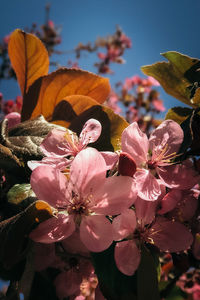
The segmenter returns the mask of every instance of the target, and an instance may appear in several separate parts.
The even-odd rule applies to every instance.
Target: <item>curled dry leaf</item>
[[[0,142],[3,146],[8,148],[14,156],[18,158],[21,162],[25,162],[32,159],[42,159],[43,155],[39,147],[42,142],[44,138],[48,133],[49,131],[58,126],[54,124],[48,123],[41,115],[39,117],[33,120],[27,121],[19,124],[9,130],[7,124],[8,123],[6,119],[1,122],[0,127]]]

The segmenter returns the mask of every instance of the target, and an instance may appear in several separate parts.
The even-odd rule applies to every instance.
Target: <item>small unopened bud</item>
[[[128,176],[132,177],[135,173],[137,168],[136,164],[134,160],[128,153],[122,152],[119,157],[118,172],[119,170],[120,175],[124,176]]]

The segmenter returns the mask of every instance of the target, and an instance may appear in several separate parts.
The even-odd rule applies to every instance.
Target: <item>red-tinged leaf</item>
[[[36,79],[47,74],[48,74],[49,62],[48,52],[42,42],[35,35],[27,33],[17,28],[11,35],[9,40],[8,51],[12,66],[15,71],[21,91],[22,95],[26,96],[24,95],[27,93],[28,89]]]
[[[26,96],[25,95],[22,111],[22,120],[26,120],[30,118],[34,118],[41,114],[48,120],[52,119],[53,112],[55,108],[62,100],[68,96],[74,95],[78,95],[87,96],[92,98],[100,104],[104,102],[107,98],[110,92],[110,87],[108,79],[99,76],[82,70],[70,69],[62,68],[46,76],[39,78],[30,88]]]

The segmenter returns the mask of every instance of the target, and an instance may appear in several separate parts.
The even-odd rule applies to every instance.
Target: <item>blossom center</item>
[[[83,197],[77,193],[76,193],[72,191],[72,199],[71,199],[67,209],[68,214],[74,215],[74,219],[75,221],[78,225],[80,224],[82,215],[86,215],[86,216],[92,213],[91,208],[90,210],[91,195],[87,197]]]
[[[166,143],[165,145],[155,146],[153,150],[152,151],[151,159],[147,162],[149,170],[150,169],[154,169],[159,166],[166,166],[171,165],[173,164],[172,160],[176,158],[178,156],[176,152],[170,153],[170,149],[171,147]]]

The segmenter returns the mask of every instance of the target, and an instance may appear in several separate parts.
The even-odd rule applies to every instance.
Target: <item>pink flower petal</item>
[[[60,299],[64,299],[69,296],[73,296],[69,298],[71,299],[75,299],[74,297],[78,294],[80,293],[80,285],[84,279],[88,280],[86,279],[90,278],[90,275],[93,274],[94,270],[92,265],[88,259],[80,258],[76,257],[74,260],[75,266],[70,266],[70,259],[68,265],[66,262],[65,266],[71,267],[67,272],[63,272],[59,274],[54,282],[56,286],[56,292]]]
[[[83,217],[80,226],[80,236],[81,240],[88,249],[93,252],[100,252],[105,250],[112,244],[113,238],[112,225],[109,221],[105,216],[95,215],[91,216],[89,216]]]
[[[63,148],[64,137],[66,133],[66,129],[63,128],[63,130],[59,129],[54,129],[50,132],[49,133],[43,141],[40,147],[43,153],[47,156],[55,157],[66,156],[66,154],[67,154],[65,149],[61,149]]]
[[[119,158],[118,154],[114,153],[115,152],[104,151],[104,152],[102,151],[100,152],[104,159],[106,163],[108,171],[109,170],[111,170],[116,164]]]
[[[104,180],[103,184],[101,184],[93,194],[95,204],[92,208],[94,212],[109,215],[116,215],[120,213],[125,209],[129,208],[135,201],[137,197],[137,190],[135,186],[135,182],[132,177],[124,176],[115,176],[113,177],[109,177]]]
[[[138,267],[140,263],[140,259],[141,257],[140,252],[137,246],[133,240],[128,240],[130,241],[125,241],[117,243],[115,247],[115,250],[114,255],[116,264],[119,270],[126,275],[131,276],[134,274]]]
[[[181,164],[166,166],[167,167],[157,168],[157,169],[159,176],[165,185],[170,188],[185,189],[189,189],[193,187],[199,182],[200,178],[198,174],[194,169],[192,161],[188,159]]]
[[[32,231],[29,236],[30,238],[36,242],[45,243],[53,243],[64,239],[70,236],[75,230],[75,224],[73,218],[73,216],[68,216],[62,213],[59,213],[57,217],[53,217],[39,224],[37,228]]]
[[[171,154],[173,153],[177,153],[183,140],[184,135],[182,129],[179,124],[172,120],[167,120],[163,122],[151,133],[149,141],[150,149],[153,151],[152,155],[154,159],[154,155],[157,156],[155,152],[159,152],[166,147],[166,150],[165,155]]]
[[[80,254],[84,256],[89,256],[89,252],[87,248],[85,246],[80,239],[80,235],[79,230],[75,230],[77,231],[74,231],[72,235],[71,235],[66,239],[62,241],[62,244],[65,250],[69,253],[76,253]]]
[[[35,243],[34,246],[34,266],[36,271],[40,271],[44,270],[53,264],[54,261],[56,256],[55,253],[55,244],[47,244]]]
[[[19,113],[15,112],[12,112],[8,114],[4,117],[4,119],[8,119],[8,129],[12,128],[13,127],[21,122],[21,115]]]
[[[152,103],[154,108],[159,112],[164,112],[166,109],[163,104],[163,101],[160,99],[153,99]]]
[[[107,167],[104,159],[100,153],[95,149],[91,148],[87,148],[78,153],[71,165],[70,172],[70,180],[72,184],[77,189],[80,194],[88,196],[88,194],[93,194],[93,190],[94,192],[100,184],[100,186],[104,183],[106,175]]]
[[[94,142],[98,139],[101,134],[102,127],[100,122],[98,120],[94,119],[89,119],[84,125],[82,130],[80,134],[79,140],[82,144],[83,145],[87,145]]]
[[[56,293],[59,298],[60,299],[64,299],[70,297],[68,296],[73,296],[78,293],[80,289],[80,285],[82,281],[82,275],[80,272],[76,271],[72,268],[66,272],[61,272],[56,278],[54,282],[54,283],[56,287]]]
[[[156,211],[156,209],[158,205],[159,200],[153,201],[147,201],[143,199],[138,197],[136,200],[136,202],[134,204],[136,210],[136,214],[138,221],[139,224],[143,226],[142,227],[147,224],[151,224],[155,217]]]
[[[156,221],[149,231],[149,234],[147,239],[145,240],[148,242],[152,242],[162,251],[176,252],[181,251],[187,250],[191,245],[193,241],[193,237],[190,231],[182,224],[178,222],[172,221],[162,217],[157,217]]]
[[[60,170],[64,170],[65,168],[71,164],[71,160],[69,160],[63,157],[45,157],[40,161],[28,161],[28,166],[32,171],[37,167],[43,165],[49,165],[56,168]]]
[[[167,193],[161,201],[161,209],[157,212],[160,214],[164,214],[170,211],[176,207],[177,203],[181,200],[182,196],[182,191],[180,190],[174,190],[174,189]]]
[[[181,194],[181,198],[177,204],[177,206],[167,215],[171,218],[181,222],[188,221],[193,217],[197,209],[198,205],[198,198],[194,197],[193,192],[191,191],[183,190]]]
[[[152,85],[153,86],[160,86],[160,84],[157,80],[150,76],[147,77],[148,84]]]
[[[139,129],[138,124],[135,122],[131,124],[123,131],[122,136],[122,152],[126,152],[132,156],[138,166],[142,163],[146,162],[147,160],[147,156],[149,148],[149,144],[148,139],[145,133],[144,133]]]
[[[67,198],[70,196],[66,194],[67,192],[66,187],[68,183],[66,177],[57,169],[51,166],[47,165],[42,165],[33,170],[30,181],[32,188],[39,200],[43,200],[47,202],[54,207],[59,206],[66,206],[67,204]]]
[[[149,170],[144,169],[140,169],[135,173],[134,177],[136,181],[136,185],[138,192],[138,196],[143,199],[149,201],[153,201],[157,200],[161,192],[160,182],[151,174]]]
[[[132,209],[128,209],[125,211],[120,215],[115,218],[114,219],[112,223],[113,229],[113,237],[115,241],[118,241],[123,239],[127,237],[128,235],[133,234],[134,231],[136,227],[136,218],[135,213]]]

